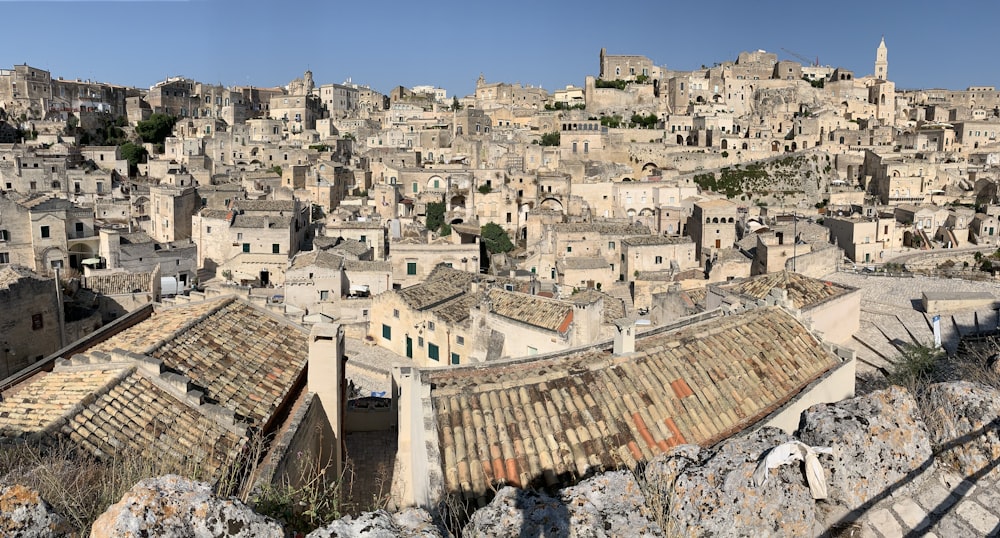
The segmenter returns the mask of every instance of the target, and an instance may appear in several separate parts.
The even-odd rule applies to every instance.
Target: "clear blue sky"
[[[900,88],[964,88],[971,85],[1000,85],[996,56],[1000,49],[995,33],[1000,1],[905,2],[844,0],[833,2],[755,0],[678,2],[670,0],[534,1],[425,0],[417,2],[324,0],[275,2],[216,0],[18,1],[0,0],[3,39],[0,48],[0,69],[23,63],[51,71],[53,75],[147,87],[169,76],[182,75],[207,83],[271,86],[282,85],[311,68],[317,84],[352,80],[385,92],[398,85],[434,84],[460,96],[470,94],[481,71],[489,82],[518,82],[556,90],[568,84],[582,85],[585,76],[598,74],[598,51],[604,46],[610,54],[640,54],[670,69],[689,69],[735,59],[739,51],[764,49],[793,60],[782,48],[864,75],[872,73],[875,49],[884,33],[889,51],[889,77]]]

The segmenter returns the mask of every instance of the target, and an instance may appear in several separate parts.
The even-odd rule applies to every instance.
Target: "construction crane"
[[[782,47],[781,50],[782,50],[800,60],[806,65],[811,65],[817,67],[820,65],[818,55],[814,61],[804,56]]]

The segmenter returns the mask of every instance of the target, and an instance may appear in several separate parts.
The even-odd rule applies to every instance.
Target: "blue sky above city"
[[[784,59],[797,59],[787,50],[827,65],[846,67],[860,76],[872,73],[875,49],[884,33],[889,52],[889,77],[900,88],[963,88],[973,85],[1000,85],[995,56],[999,50],[993,25],[1000,14],[1000,2],[889,2],[844,0],[839,2],[734,1],[692,2],[618,0],[610,2],[503,1],[342,2],[338,0],[269,2],[220,0],[0,1],[0,19],[4,20],[4,43],[0,50],[0,69],[23,63],[52,71],[52,75],[147,87],[168,77],[181,75],[211,84],[279,86],[311,69],[318,84],[351,80],[385,92],[398,85],[430,84],[446,88],[450,94],[470,95],[481,72],[489,82],[517,82],[553,90],[569,84],[582,85],[587,75],[598,75],[598,51],[604,46],[610,54],[635,54],[649,56],[657,65],[684,70],[735,59],[740,51],[766,49]]]

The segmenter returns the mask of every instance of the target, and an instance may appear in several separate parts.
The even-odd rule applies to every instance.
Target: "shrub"
[[[918,390],[932,381],[938,363],[944,356],[943,350],[920,344],[904,344],[888,376],[888,381],[892,384],[903,386],[914,393]]]

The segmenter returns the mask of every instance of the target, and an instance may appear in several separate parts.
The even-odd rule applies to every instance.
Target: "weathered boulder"
[[[21,485],[13,485],[0,488],[0,535],[8,537],[33,538],[45,538],[65,535],[71,530],[63,518],[54,512],[51,508],[40,496],[38,492]]]
[[[642,489],[630,471],[614,471],[601,474],[585,480],[578,484],[560,491],[560,498],[568,508],[570,516],[570,536],[583,537],[624,536],[663,536],[663,532],[655,521]]]
[[[474,512],[470,520],[463,529],[463,536],[470,537],[544,536],[563,537],[570,537],[570,516],[567,508],[561,499],[538,491],[519,489],[507,486],[501,489],[488,505]]]
[[[769,449],[793,439],[776,428],[762,428],[753,432],[725,441],[716,453],[702,452],[702,461],[688,466],[677,476],[667,501],[666,536],[804,536],[815,533],[815,505],[800,466],[790,465],[769,471],[767,483],[758,488],[753,485],[753,474],[759,459]]]
[[[995,479],[1000,476],[1000,469],[996,466],[1000,458],[1000,390],[984,385],[968,382],[954,382],[931,385],[920,398],[930,439],[939,462],[952,467],[966,477],[981,474]]]
[[[92,525],[91,538],[130,538],[144,536],[156,536],[162,538],[221,537],[265,537],[284,538],[284,531],[278,522],[254,512],[238,500],[215,497],[210,486],[175,475],[143,480],[137,484],[117,503],[108,508]]]
[[[645,465],[643,470],[644,490],[648,506],[661,521],[667,516],[668,501],[676,481],[682,472],[690,466],[700,463],[701,448],[696,445],[678,445],[666,453],[656,456]]]
[[[309,533],[306,538],[439,538],[443,535],[435,525],[430,515],[426,511],[418,509],[408,509],[401,512],[391,514],[385,511],[366,512],[356,517],[346,517],[333,522],[326,526]]]
[[[619,536],[664,536],[647,504],[641,488],[630,471],[615,471],[601,474],[585,480],[574,486],[563,489],[555,496],[531,490],[523,490],[507,487],[501,489],[489,505],[475,512],[463,531],[463,536],[472,537],[540,536],[573,538]]]
[[[802,415],[798,436],[801,441],[814,446],[829,446],[833,448],[833,455],[820,455],[820,461],[827,473],[829,497],[828,502],[840,505],[849,510],[860,508],[870,501],[874,502],[895,491],[909,491],[918,487],[928,473],[923,473],[932,466],[932,452],[930,440],[912,395],[902,387],[893,386],[863,396],[833,404],[818,404],[807,409]]]

